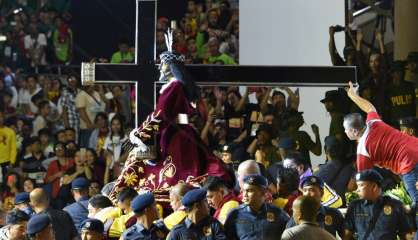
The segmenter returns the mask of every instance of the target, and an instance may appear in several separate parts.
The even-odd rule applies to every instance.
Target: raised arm
[[[374,112],[376,112],[376,110],[372,103],[371,103],[367,100],[363,98],[358,95],[355,88],[354,87],[352,82],[350,80],[349,84],[349,88],[345,90],[347,90],[347,94],[350,99],[363,111],[367,113]]]
[[[344,65],[344,62],[340,55],[338,53],[335,44],[334,33],[335,35],[335,28],[334,26],[330,26],[329,29],[329,52],[333,66],[339,66]]]

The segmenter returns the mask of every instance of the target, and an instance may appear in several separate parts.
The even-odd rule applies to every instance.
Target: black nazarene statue
[[[181,181],[195,183],[201,183],[208,176],[217,176],[222,178],[226,181],[232,181],[231,174],[220,159],[211,153],[196,131],[189,123],[190,116],[197,113],[196,104],[200,96],[199,89],[189,74],[185,71],[184,62],[184,57],[176,54],[172,51],[172,34],[170,30],[166,36],[166,42],[168,50],[160,55],[161,62],[160,69],[160,81],[168,82],[162,86],[155,110],[149,116],[140,126],[132,131],[130,135],[130,142],[136,146],[131,152],[121,174],[117,180],[110,196],[114,200],[118,192],[125,187],[132,187],[138,190],[152,191],[159,202],[169,201],[168,194],[170,187]],[[158,156],[155,160],[145,156],[151,148],[143,143],[157,135],[159,140],[159,153],[150,155]]]

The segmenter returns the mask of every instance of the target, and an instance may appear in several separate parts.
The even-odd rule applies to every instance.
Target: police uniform
[[[289,217],[283,210],[268,203],[264,203],[259,212],[253,212],[249,206],[245,204],[243,204],[239,207],[231,211],[226,220],[225,227],[227,237],[231,239],[246,239],[244,240],[253,239],[262,239],[266,240],[271,239],[279,239],[286,227]],[[259,186],[267,189],[267,181],[262,175],[250,175],[244,178],[244,183]]]
[[[212,239],[221,240],[226,239],[226,237],[219,221],[214,218],[210,216],[208,216],[196,224],[194,224],[188,217],[180,224],[174,227],[167,237],[167,240],[180,240],[191,239],[195,240],[202,239]],[[196,203],[205,200],[206,196],[206,190],[202,189],[195,189],[186,193],[182,199],[182,205],[188,208],[192,207],[194,203]]]
[[[351,202],[348,207],[345,224],[345,229],[357,234],[358,239],[380,239],[384,240],[389,239],[397,239],[397,235],[401,236],[405,235],[405,233],[413,231],[413,226],[401,202],[386,196],[381,196],[374,202],[362,199]],[[356,175],[356,181],[369,181],[377,183],[379,187],[383,179],[379,173],[374,170],[366,170]]]
[[[81,223],[88,217],[88,202],[89,198],[88,196],[84,196],[76,202],[69,205],[64,208],[63,210],[67,212],[71,217],[78,232],[80,233],[81,229],[80,228]],[[72,181],[71,185],[71,189],[74,190],[87,189],[89,188],[89,184],[88,180],[82,177],[80,177]]]
[[[164,239],[165,236],[163,224],[159,224],[157,223],[152,225],[150,229],[146,229],[142,224],[138,223],[132,226],[123,232],[122,237],[123,240],[145,240]],[[141,194],[137,196],[132,200],[131,205],[132,210],[135,214],[139,214],[143,212],[147,208],[151,206],[155,203],[155,199],[152,193],[148,192],[147,193]]]
[[[34,214],[29,220],[27,224],[27,232],[28,236],[33,236],[45,229],[51,222],[49,216],[46,214]]]
[[[23,193],[18,193],[15,197],[14,205],[22,204],[26,204],[26,207],[23,209],[19,209],[22,211],[31,216],[32,214],[33,216],[34,212],[32,208],[31,208],[29,204],[30,200],[29,193],[25,192],[21,192]]]
[[[340,211],[336,209],[321,205],[318,211],[317,218],[316,220],[320,227],[324,229],[335,237],[337,232],[339,236],[343,236],[344,219]],[[309,176],[301,179],[301,187],[315,185],[322,189],[324,188],[324,182],[319,177],[315,176]],[[293,216],[287,224],[287,228],[291,227],[296,226]]]

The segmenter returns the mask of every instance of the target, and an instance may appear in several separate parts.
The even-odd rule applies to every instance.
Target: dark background
[[[114,52],[118,50],[118,41],[123,38],[128,40],[131,46],[135,46],[135,26],[136,0],[72,0],[70,13],[72,14],[71,26],[74,34],[74,64],[78,64],[82,61],[88,61],[94,57],[101,57],[109,59]],[[163,16],[171,20],[175,20],[179,21],[185,14],[187,6],[187,0],[159,0],[157,3],[157,18]]]

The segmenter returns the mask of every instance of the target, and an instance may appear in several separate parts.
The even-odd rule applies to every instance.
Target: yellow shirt
[[[108,220],[111,219],[113,219],[112,220],[120,217],[121,215],[122,217],[122,211],[120,208],[114,207],[108,207],[99,211],[94,217],[104,223]]]
[[[183,210],[177,210],[169,215],[163,220],[164,224],[167,228],[169,230],[170,230],[175,226],[183,222],[187,215],[185,211]]]
[[[288,202],[288,199],[287,198],[283,198],[279,197],[279,198],[274,199],[272,203],[273,205],[282,209],[285,207]]]
[[[324,206],[330,207],[333,208],[338,208],[342,206],[342,200],[340,196],[328,185],[325,182],[324,185],[324,193],[321,200],[321,204]]]
[[[123,215],[115,219],[112,224],[109,230],[109,237],[114,238],[119,238],[123,233],[126,229],[126,223],[133,215],[134,217],[134,212],[130,212],[130,213]]]
[[[0,164],[9,162],[13,165],[16,161],[17,150],[16,143],[16,135],[14,131],[10,128],[6,127],[0,127]]]
[[[224,224],[227,217],[230,211],[235,208],[239,207],[239,202],[235,200],[231,200],[227,202],[226,202],[222,207],[218,217],[217,219],[223,224]]]

